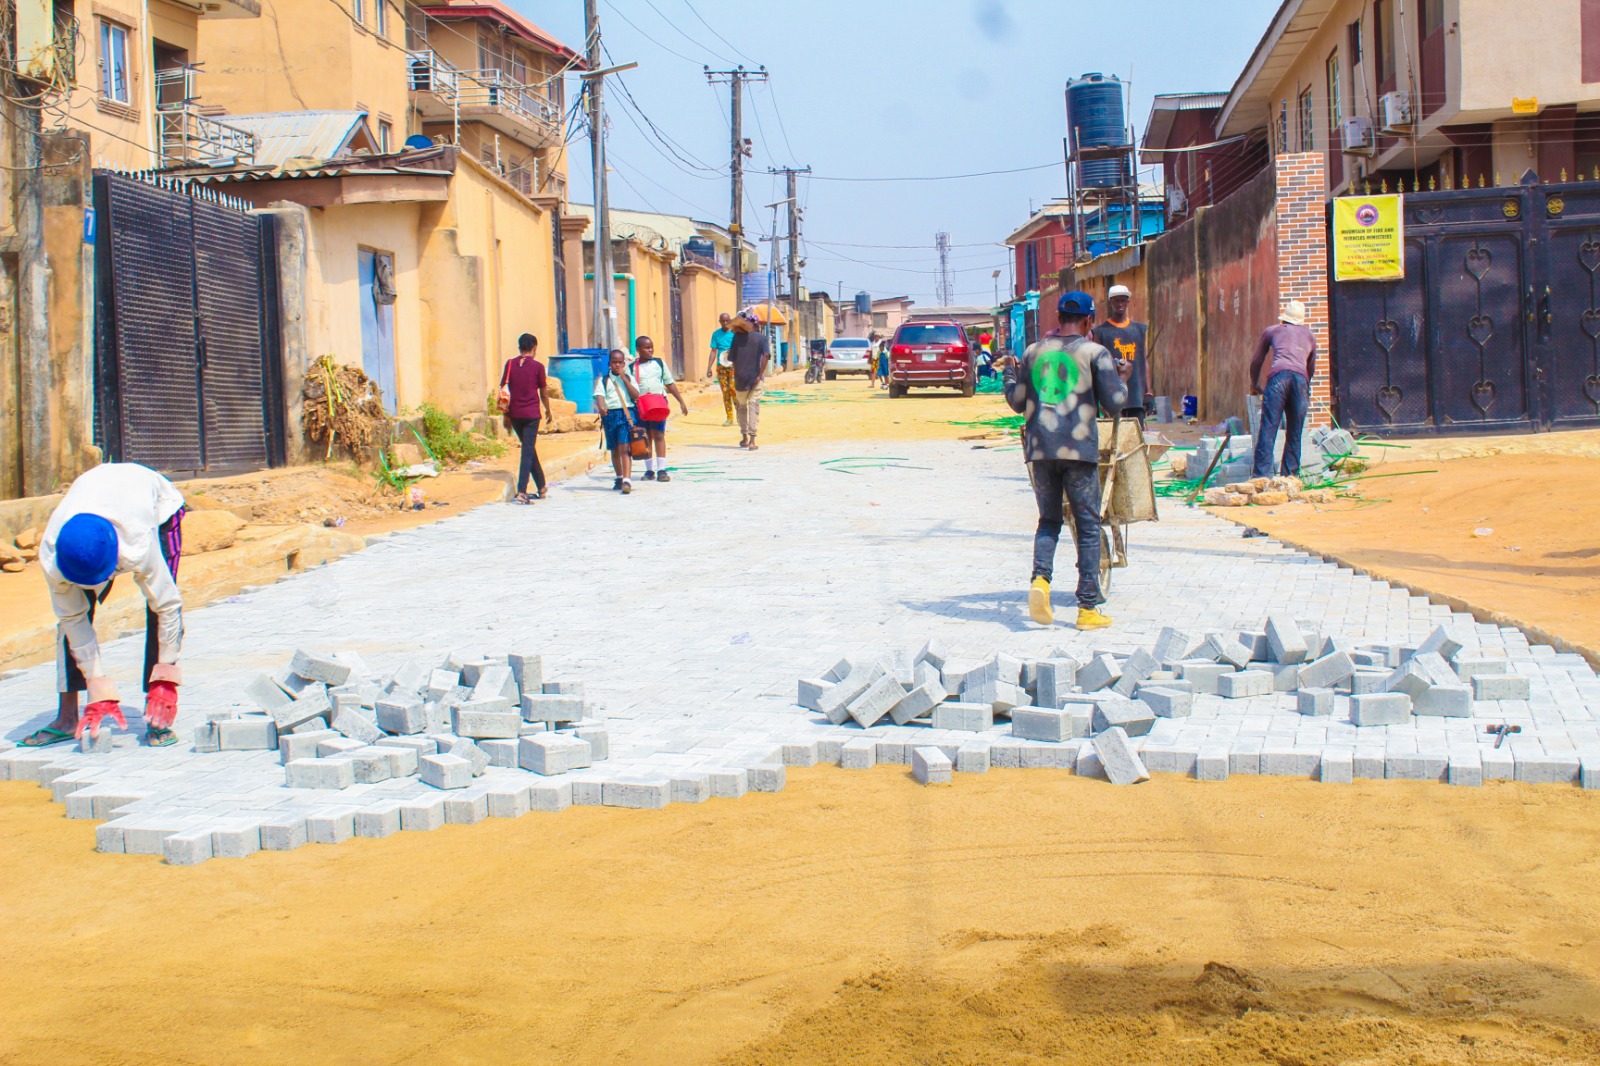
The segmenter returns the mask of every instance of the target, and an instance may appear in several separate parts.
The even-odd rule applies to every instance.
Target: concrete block
[[[1526,700],[1530,698],[1531,690],[1530,679],[1525,676],[1510,674],[1478,675],[1473,677],[1471,683],[1474,698],[1480,700]]]
[[[1356,669],[1355,663],[1347,652],[1340,650],[1324,656],[1300,667],[1298,674],[1298,687],[1306,688],[1332,689],[1340,683],[1352,677]]]
[[[1057,708],[1061,706],[1061,697],[1072,690],[1077,683],[1078,664],[1074,659],[1052,658],[1039,661],[1036,665],[1035,706],[1047,708]]]
[[[551,813],[564,810],[578,803],[572,781],[540,781],[528,786],[529,805],[532,811]]]
[[[1247,647],[1228,633],[1214,632],[1207,636],[1201,655],[1219,663],[1225,663],[1237,668],[1243,668],[1253,657],[1254,649]]]
[[[1477,656],[1466,656],[1458,655],[1451,664],[1460,682],[1470,684],[1473,678],[1479,676],[1498,676],[1509,672],[1509,661],[1501,657]]]
[[[1581,788],[1588,790],[1600,789],[1600,756],[1594,755],[1582,755],[1580,759],[1579,783]]]
[[[1447,627],[1439,626],[1431,632],[1417,648],[1417,654],[1436,653],[1446,660],[1451,660],[1462,650],[1463,645]]]
[[[821,714],[821,700],[824,693],[830,688],[832,683],[819,679],[800,679],[798,682],[796,703],[804,708]]]
[[[1402,691],[1353,695],[1350,700],[1350,719],[1356,726],[1379,726],[1403,724],[1411,720],[1411,698]]]
[[[818,761],[818,749],[815,741],[785,742],[780,749],[780,757],[785,766],[814,767]]]
[[[197,753],[214,753],[220,751],[220,732],[217,722],[211,721],[198,726],[191,735],[193,747]],[[24,778],[16,777],[13,770],[13,779],[20,780]],[[35,768],[35,775],[33,779],[37,780],[37,772]]]
[[[588,720],[578,722],[572,734],[590,744],[592,762],[606,761],[609,757],[609,731],[605,725],[595,720]]]
[[[1515,780],[1535,784],[1571,784],[1578,781],[1581,768],[1579,756],[1575,753],[1549,753],[1515,752]]]
[[[1354,749],[1325,749],[1322,754],[1319,769],[1319,780],[1325,783],[1351,783],[1354,779]]]
[[[278,746],[277,724],[269,717],[261,715],[222,721],[217,723],[219,749],[223,751],[250,750],[275,750]]]
[[[1253,749],[1230,750],[1228,754],[1228,766],[1230,775],[1258,775],[1260,771],[1260,747]]]
[[[929,663],[934,669],[942,671],[948,658],[948,652],[943,642],[935,638],[929,638],[913,656],[913,662],[918,663]]]
[[[907,695],[893,677],[883,673],[845,706],[848,713],[862,728],[870,727],[889,714],[890,710]]]
[[[1433,685],[1413,700],[1413,713],[1418,716],[1472,718],[1472,688],[1463,684]]]
[[[1421,652],[1411,658],[1411,662],[1420,668],[1431,685],[1451,685],[1459,683],[1459,679],[1452,666],[1436,652]]]
[[[672,803],[698,803],[705,802],[711,798],[710,775],[702,772],[674,773],[670,779],[670,798]]]
[[[592,750],[588,743],[576,737],[558,733],[548,733],[521,738],[519,742],[519,762],[523,769],[544,776],[551,776],[592,765]]]
[[[470,689],[475,688],[487,669],[496,665],[505,666],[504,661],[490,657],[479,657],[470,658],[460,664],[460,685]]]
[[[1107,779],[1116,785],[1132,784],[1147,780],[1149,775],[1128,735],[1120,727],[1111,727],[1095,735],[1091,743]]]
[[[447,823],[446,796],[428,796],[400,801],[401,827],[403,831],[429,831],[441,828]]]
[[[323,810],[307,815],[306,820],[307,835],[309,843],[333,844],[340,843],[351,838],[354,834],[354,816],[358,808],[352,807],[342,807]]]
[[[670,781],[664,778],[657,780],[620,781],[605,781],[602,786],[602,805],[634,809],[663,809],[672,802]]]
[[[1193,698],[1192,692],[1166,687],[1149,687],[1141,685],[1136,694],[1139,702],[1144,702],[1157,717],[1172,718],[1188,717],[1192,714]]]
[[[117,732],[110,723],[103,723],[99,728],[97,735],[91,735],[90,731],[85,730],[78,742],[78,749],[80,753],[89,754],[109,754],[113,749],[113,742]]]
[[[1217,678],[1217,693],[1225,698],[1236,699],[1271,695],[1274,690],[1274,679],[1272,674],[1261,670],[1245,670],[1222,675]]]
[[[422,693],[427,701],[439,701],[446,697],[460,685],[460,672],[443,669],[436,669],[430,672],[426,687]]]
[[[1154,726],[1156,715],[1150,706],[1143,701],[1119,698],[1102,700],[1094,705],[1091,729],[1097,733],[1106,729],[1119,728],[1129,737],[1147,735]]]
[[[932,728],[971,732],[982,732],[994,727],[994,712],[992,706],[978,704],[956,703],[941,703],[932,708]]]
[[[520,783],[503,783],[490,786],[485,790],[483,797],[487,816],[498,818],[514,818],[528,813],[533,809],[531,786]],[[567,790],[567,801],[561,809],[570,804],[570,785],[563,783]]]
[[[1479,752],[1483,768],[1483,780],[1515,780],[1515,757],[1510,748],[1483,747]]]
[[[318,655],[300,648],[294,653],[289,668],[291,672],[310,681],[321,682],[328,685],[344,685],[353,672],[351,666],[332,657]]]
[[[1262,775],[1310,778],[1315,776],[1320,759],[1320,752],[1295,748],[1291,742],[1268,742],[1260,752],[1259,767]]]
[[[1077,749],[1073,770],[1076,775],[1081,777],[1105,779],[1106,775],[1102,761],[1096,749],[1092,743],[1086,743]],[[1031,749],[1024,748],[1025,753]],[[1068,748],[1063,750],[1072,751]]]
[[[1220,746],[1201,747],[1195,762],[1194,773],[1197,780],[1206,781],[1226,781],[1230,771],[1228,748]]]
[[[894,703],[889,710],[889,714],[896,725],[904,725],[933,711],[947,698],[948,694],[941,680],[934,678],[914,688]]]
[[[419,775],[423,783],[439,789],[454,789],[467,788],[472,782],[473,778],[471,762],[458,756],[447,754],[424,756],[419,759]]]
[[[1271,674],[1273,678],[1273,691],[1278,692],[1291,692],[1300,687],[1299,678],[1300,664],[1282,664],[1252,661],[1246,668],[1252,670],[1258,670]]]
[[[958,750],[954,763],[956,772],[969,773],[987,772],[990,767],[990,744],[986,742],[973,741],[962,745]]]
[[[520,689],[510,666],[498,662],[481,668],[477,682],[473,686],[473,700],[482,700],[500,698],[506,700],[508,706],[515,706],[521,698]]]
[[[876,765],[876,739],[869,737],[857,737],[845,742],[841,748],[840,767],[847,769],[870,769]]]
[[[195,865],[212,858],[212,830],[208,827],[202,828],[188,828],[174,833],[163,840],[163,856],[168,865],[181,866]]]
[[[487,792],[479,792],[474,789],[455,791],[442,797],[446,824],[457,825],[470,825],[479,823],[489,816],[488,806],[489,800]],[[506,786],[509,790],[517,791],[526,797],[526,786]]]
[[[1093,692],[1107,688],[1116,683],[1122,677],[1121,666],[1111,655],[1102,653],[1095,656],[1077,672],[1077,683],[1084,692]]]
[[[1309,649],[1297,621],[1285,612],[1268,612],[1265,635],[1271,660],[1284,665],[1300,664],[1307,659]]]
[[[747,771],[742,769],[730,769],[710,772],[713,798],[738,798],[744,796],[749,789],[749,776]]]
[[[841,724],[850,718],[847,706],[885,675],[881,664],[875,662],[852,667],[850,673],[825,692],[819,701],[818,711],[827,717],[834,724]]]
[[[284,706],[292,702],[291,696],[268,675],[259,673],[244,689],[245,696],[262,711],[270,712],[274,709]]]
[[[845,679],[853,669],[853,664],[847,657],[840,660],[831,668],[820,676],[830,684],[835,684]]]
[[[1179,664],[1179,677],[1192,685],[1194,694],[1200,695],[1204,694],[1215,695],[1218,690],[1218,680],[1221,676],[1234,672],[1232,665],[1211,660],[1197,660],[1185,660]]]
[[[1391,752],[1385,756],[1386,779],[1444,781],[1448,770],[1448,756],[1442,752]]]
[[[384,736],[383,731],[379,729],[375,721],[359,711],[347,709],[341,709],[335,712],[331,721],[331,727],[349,739],[356,741],[363,745],[372,745]]]
[[[383,731],[395,735],[413,735],[422,733],[427,728],[427,715],[422,701],[414,696],[400,699],[391,698],[377,701],[375,705],[377,724]]]
[[[399,803],[391,800],[369,807],[357,809],[354,815],[354,836],[365,838],[383,838],[399,832],[401,828],[401,821]]]
[[[1483,782],[1483,766],[1481,754],[1477,752],[1454,752],[1448,755],[1447,778],[1449,784],[1473,787],[1481,786]]]
[[[1072,711],[1062,709],[1032,708],[1018,708],[1013,711],[1011,734],[1018,738],[1058,743],[1074,738]]]
[[[932,683],[944,690],[942,675],[939,669],[927,662],[919,662],[915,664],[913,672],[914,682],[913,688],[918,687]]]
[[[1030,705],[1030,699],[1025,689],[1002,681],[994,684],[992,694],[988,701],[993,711],[1000,716],[1008,715],[1013,708]],[[968,702],[984,702],[980,699],[965,701]]]
[[[293,734],[330,731],[329,721],[327,717],[320,716],[309,719],[294,726],[289,732]],[[279,735],[283,733],[282,728]]]
[[[381,687],[385,695],[396,696],[419,696],[426,686],[430,670],[414,659],[403,662]]]
[[[1390,673],[1385,682],[1384,688],[1386,692],[1402,693],[1414,699],[1422,694],[1434,683],[1427,670],[1413,659],[1408,659]]]
[[[511,670],[513,678],[519,694],[541,693],[544,682],[544,674],[542,656],[534,653],[512,653],[507,656],[507,664]]]
[[[1153,657],[1164,665],[1171,665],[1192,658],[1203,642],[1195,637],[1192,633],[1176,627],[1164,627],[1159,631],[1153,650]]]
[[[781,790],[786,782],[786,770],[781,764],[771,763],[763,763],[747,769],[748,790],[756,792],[775,792]]]
[[[342,789],[351,787],[355,782],[355,765],[347,755],[333,758],[298,758],[285,764],[285,785],[290,788],[327,789]]]
[[[953,763],[939,747],[921,746],[913,749],[912,756],[912,772],[915,779],[922,784],[951,784],[953,779]]]
[[[295,759],[314,758],[318,755],[318,745],[325,741],[341,737],[332,730],[316,730],[311,732],[280,734],[279,741],[280,761],[285,764]]]
[[[563,694],[530,694],[521,697],[521,716],[526,721],[552,723],[577,721],[585,717],[586,707],[583,697]]]
[[[1297,710],[1302,716],[1327,716],[1333,714],[1335,703],[1335,694],[1332,688],[1301,688],[1297,694]]]
[[[1374,747],[1359,747],[1354,750],[1353,759],[1353,775],[1354,779],[1381,780],[1386,777],[1386,752],[1382,746]]]
[[[1387,668],[1380,670],[1357,668],[1349,679],[1349,690],[1352,695],[1376,694],[1385,692],[1391,673]]]
[[[521,716],[513,711],[470,710],[463,707],[458,707],[452,711],[452,729],[457,735],[477,739],[514,739],[520,735]]]
[[[519,740],[504,738],[502,739],[487,739],[479,742],[478,747],[488,757],[489,765],[493,767],[515,769],[519,768]]]
[[[415,752],[418,757],[422,755],[435,754],[438,750],[436,741],[429,737],[423,736],[386,736],[375,742],[375,746],[404,748]]]

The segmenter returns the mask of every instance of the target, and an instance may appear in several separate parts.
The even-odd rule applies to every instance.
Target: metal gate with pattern
[[[1600,425],[1600,182],[1541,184],[1530,174],[1521,186],[1414,193],[1405,195],[1405,279],[1393,282],[1349,282],[1332,284],[1334,356],[1332,374],[1337,418],[1350,430],[1383,434],[1528,431]]]
[[[274,218],[247,213],[247,205],[208,191],[172,182],[101,172],[93,179],[98,232],[96,248],[96,435],[107,461],[137,462],[174,476],[221,475],[258,469],[284,462],[284,414]]]

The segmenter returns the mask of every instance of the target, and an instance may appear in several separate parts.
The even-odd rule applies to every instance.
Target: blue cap
[[[1063,294],[1058,300],[1057,309],[1059,315],[1079,315],[1087,316],[1095,314],[1095,306],[1093,298],[1085,292],[1074,290]]]
[[[57,534],[55,549],[56,567],[65,579],[74,584],[87,587],[98,586],[112,576],[118,563],[119,548],[117,535],[112,523],[100,516],[86,513],[74,516],[66,521]]]

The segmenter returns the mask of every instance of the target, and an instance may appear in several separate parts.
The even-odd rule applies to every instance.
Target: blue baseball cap
[[[56,567],[66,580],[77,585],[89,587],[98,586],[111,577],[117,566],[119,551],[117,534],[112,524],[101,516],[86,513],[74,516],[66,521],[57,534],[55,549]]]
[[[1095,304],[1093,298],[1085,292],[1074,290],[1063,294],[1058,300],[1057,309],[1059,315],[1081,315],[1086,316],[1095,314]]]

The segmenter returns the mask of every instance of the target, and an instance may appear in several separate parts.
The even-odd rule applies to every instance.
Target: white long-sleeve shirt
[[[56,543],[62,525],[77,514],[95,514],[112,523],[118,537],[119,559],[113,575],[129,573],[158,617],[158,663],[176,664],[183,637],[180,593],[161,551],[158,528],[186,503],[180,491],[162,475],[139,464],[102,464],[77,478],[53,513],[39,545],[39,558],[59,623],[83,676],[89,679],[104,676],[96,633],[88,618],[88,602],[83,588],[64,579],[56,565]]]

